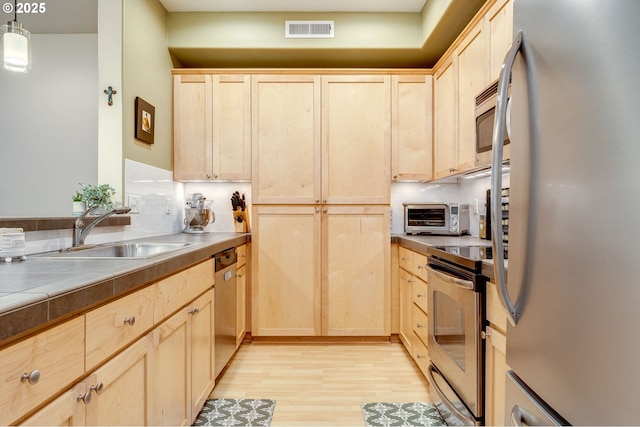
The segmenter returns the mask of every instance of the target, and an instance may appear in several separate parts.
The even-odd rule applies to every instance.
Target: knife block
[[[246,210],[244,211],[238,210],[233,211],[233,215],[234,221],[235,232],[240,232],[245,233],[250,231],[248,211]]]

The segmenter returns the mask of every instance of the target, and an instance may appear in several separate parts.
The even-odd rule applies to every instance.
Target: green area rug
[[[372,402],[362,404],[362,409],[365,425],[374,427],[381,426],[447,426],[434,405],[429,403],[412,402],[408,403],[394,403]]]
[[[269,426],[272,418],[275,407],[275,400],[263,399],[208,399],[194,423],[193,426]]]

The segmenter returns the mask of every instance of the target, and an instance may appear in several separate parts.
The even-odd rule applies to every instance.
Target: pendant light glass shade
[[[7,25],[0,26],[0,40],[1,38],[0,48],[2,63],[2,68],[10,71],[21,72],[27,72],[31,70],[30,32],[23,28],[22,24],[16,21],[9,21]]]

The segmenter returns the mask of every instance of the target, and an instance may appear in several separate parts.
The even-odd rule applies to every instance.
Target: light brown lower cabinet
[[[214,331],[213,290],[208,291],[164,322],[151,333],[153,345],[153,362],[152,369],[154,381],[154,390],[152,391],[153,413],[152,425],[191,425],[191,421],[195,418],[213,389],[215,380],[213,335]]]
[[[237,287],[236,298],[236,349],[239,347],[243,340],[246,333],[246,308],[247,294],[246,290],[247,284],[247,269],[246,264],[239,267],[236,272]]]
[[[389,206],[359,206],[295,205],[284,206],[254,205],[254,221],[252,249],[252,336],[386,336],[390,334],[390,249]]]

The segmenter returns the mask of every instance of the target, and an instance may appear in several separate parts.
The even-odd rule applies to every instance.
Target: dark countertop
[[[426,255],[428,246],[491,246],[491,241],[472,236],[439,236],[417,235],[406,235],[392,235],[392,243],[398,243],[399,245]],[[482,267],[482,274],[491,281],[494,281],[493,260],[484,260]],[[508,261],[505,261],[505,269],[508,265]]]
[[[196,243],[192,246],[144,259],[87,259],[47,258],[36,255],[27,256],[27,260],[0,264],[0,344],[85,310],[210,258],[213,254],[228,248],[242,245],[251,239],[250,233],[232,233],[185,234],[181,233],[133,240],[137,242]]]

